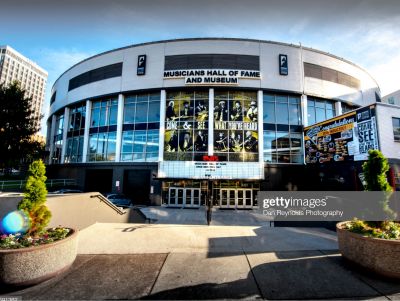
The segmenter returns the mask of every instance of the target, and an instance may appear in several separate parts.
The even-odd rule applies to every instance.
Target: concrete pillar
[[[54,115],[53,113],[50,126],[50,136],[48,140],[50,145],[49,146],[50,155],[49,158],[49,162],[47,163],[51,164],[53,163],[54,147],[54,141],[55,131],[56,121],[57,117],[55,113]]]
[[[335,114],[336,112],[335,116],[342,115],[342,103],[340,101],[336,101],[335,104]]]
[[[213,145],[214,137],[214,90],[215,89],[211,88],[209,90],[209,114],[208,133],[208,155],[211,156],[212,156],[214,152],[213,148],[214,144]]]
[[[264,161],[263,152],[264,148],[263,150],[263,91],[261,90],[259,90],[257,94],[258,118],[258,138],[259,148],[258,146],[259,154],[259,162],[263,162]]]
[[[64,120],[63,133],[63,137],[61,157],[61,162],[59,163],[65,163],[65,156],[67,144],[67,134],[69,126],[69,125],[70,108],[65,106],[64,112]]]
[[[302,121],[304,126],[308,126],[308,118],[307,101],[307,95],[302,95],[301,98],[301,103]]]
[[[124,102],[124,95],[119,93],[118,98],[118,105],[117,120],[117,124],[116,143],[116,151],[115,162],[120,162],[121,152],[122,139],[123,123]]]
[[[160,99],[160,121],[159,140],[159,155],[158,162],[163,161],[164,148],[165,128],[165,124],[166,104],[166,90],[161,90]]]
[[[86,103],[86,112],[84,134],[83,147],[82,162],[85,163],[87,162],[88,155],[89,135],[89,131],[91,123],[90,124],[91,119],[92,103],[90,100],[87,100]]]

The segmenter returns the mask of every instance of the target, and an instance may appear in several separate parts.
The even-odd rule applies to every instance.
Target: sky
[[[43,110],[42,133],[45,133],[45,120],[47,120],[51,88],[57,78],[67,69],[81,60],[104,51],[138,43],[177,38],[212,37],[230,37],[269,40],[295,44],[322,50],[351,61],[365,69],[377,80],[383,96],[400,89],[400,0],[230,0],[203,0],[199,1],[181,0],[70,0],[66,1],[44,0],[0,0],[0,45],[9,45],[20,53],[34,61],[49,73],[45,104]]]

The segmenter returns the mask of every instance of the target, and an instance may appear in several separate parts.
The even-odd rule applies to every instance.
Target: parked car
[[[114,205],[125,208],[129,207],[133,205],[132,200],[122,194],[115,194],[111,193],[105,195],[107,199],[113,203]]]
[[[61,190],[57,190],[51,193],[58,194],[62,194],[77,193],[83,193],[83,191],[76,189],[59,189]]]

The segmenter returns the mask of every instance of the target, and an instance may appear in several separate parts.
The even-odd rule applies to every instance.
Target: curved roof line
[[[175,42],[194,41],[220,40],[231,41],[243,41],[259,43],[271,44],[287,46],[296,48],[300,48],[333,57],[333,58],[341,60],[354,66],[360,69],[369,75],[379,88],[377,81],[370,75],[368,71],[354,63],[350,61],[330,53],[309,47],[305,47],[300,44],[298,45],[290,43],[278,42],[274,41],[257,39],[235,38],[230,38],[220,37],[222,38],[214,37],[205,37],[203,38],[199,37],[197,38],[182,38],[161,40],[157,41],[145,42],[137,44],[133,44],[126,46],[117,48],[100,53],[87,58],[73,65],[61,74],[55,81],[52,87],[52,90],[57,82],[63,75],[76,66],[84,62],[103,55],[114,52],[126,49],[131,48],[150,45],[154,44],[158,44]]]

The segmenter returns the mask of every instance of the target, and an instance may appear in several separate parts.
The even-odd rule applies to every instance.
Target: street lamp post
[[[210,182],[211,174],[207,174],[205,175],[207,178],[207,187],[206,204],[207,206],[206,211],[207,225],[209,226],[211,222],[212,202],[211,198],[212,194],[211,192],[210,194]]]

